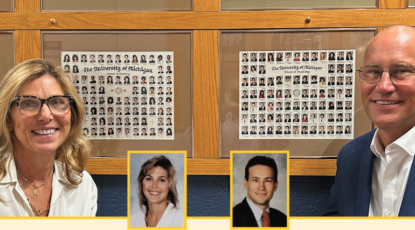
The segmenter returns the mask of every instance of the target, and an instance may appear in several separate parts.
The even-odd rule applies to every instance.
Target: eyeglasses
[[[18,96],[13,99],[16,103],[19,110],[21,114],[26,116],[31,115],[37,115],[45,103],[48,106],[51,112],[56,115],[65,114],[68,112],[73,102],[73,97],[68,95],[53,96],[46,99],[41,98],[34,96],[23,96]]]
[[[362,67],[358,70],[361,80],[368,83],[372,83],[374,84],[379,82],[383,74],[383,72],[388,72],[389,74],[390,80],[394,83],[398,83],[404,81],[414,74],[415,72],[414,68],[410,67],[399,67],[393,68],[388,71],[375,66],[364,66],[366,67]]]

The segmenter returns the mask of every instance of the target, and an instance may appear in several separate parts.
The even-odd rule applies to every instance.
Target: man
[[[302,83],[303,84],[308,84],[308,76],[303,76],[302,80],[303,78]]]
[[[243,126],[243,130],[241,134],[245,134],[244,135],[248,134],[247,127],[248,126]]]
[[[247,82],[247,78],[243,78],[243,81],[242,86],[249,86],[249,83]]]
[[[347,73],[352,73],[353,71],[352,66],[351,68],[351,64],[347,64],[346,74]]]
[[[347,77],[347,80],[346,85],[352,85],[351,77]]]
[[[301,134],[308,134],[307,130],[307,126],[303,126],[302,129]]]
[[[411,27],[403,26],[392,26],[383,30],[368,44],[364,56],[364,66],[368,66],[359,70],[359,75],[362,80],[361,89],[362,104],[367,115],[378,128],[362,136],[355,139],[342,148],[338,156],[337,171],[336,179],[331,191],[331,195],[325,215],[360,216],[415,216],[415,205],[413,197],[415,189],[415,170],[413,164],[414,143],[413,138],[415,134],[415,109],[414,102],[415,98],[414,71],[415,30]],[[372,68],[376,68],[377,74],[373,75],[368,73],[373,73]]]
[[[277,126],[277,130],[276,130],[275,134],[282,134],[281,127],[282,126]]]
[[[315,126],[313,125],[311,128],[310,134],[316,134]]]
[[[300,85],[299,76],[295,76],[295,79],[293,83],[293,84],[297,85],[296,84],[298,85],[299,83]]]
[[[336,134],[343,134],[342,127],[343,126],[337,126]]]
[[[284,122],[291,122],[291,119],[289,114],[286,114],[286,120],[285,118]]]
[[[248,74],[247,67],[248,66],[243,66],[243,71],[240,73],[244,74]]]
[[[282,122],[282,119],[280,114],[278,114],[277,117],[276,122]]]
[[[260,57],[259,61],[261,62],[265,62],[266,61],[265,57],[265,53],[260,53]]]
[[[259,74],[266,74],[266,72],[263,65],[261,65],[260,68]],[[264,57],[264,59],[265,59],[265,58]]]
[[[343,53],[344,52],[339,52],[338,55],[337,60],[344,60]]]
[[[286,90],[286,93],[285,98],[291,98],[292,97],[290,93],[290,90]]]
[[[303,102],[303,105],[302,110],[308,110],[307,102]]]
[[[291,53],[286,53],[286,61],[289,62],[291,61]]]
[[[252,126],[250,133],[251,134],[255,134],[256,136],[257,133],[255,129],[257,128],[254,126]]]
[[[312,107],[311,105],[310,110],[317,110],[317,108],[314,101],[313,103],[312,101]]]
[[[297,113],[296,115],[295,113],[294,117],[293,122],[299,122],[300,121]]]
[[[327,134],[334,134],[333,127],[332,126],[328,126],[328,130]]]
[[[260,134],[265,135],[264,127],[262,126],[261,125],[259,133],[260,135],[262,135]]]
[[[300,110],[300,107],[298,106],[298,102],[295,102],[294,105],[293,110]]]
[[[303,56],[302,61],[309,61],[308,54],[309,53],[304,53]]]
[[[342,66],[341,64],[337,66],[338,68],[337,73],[343,73],[344,72],[343,68],[343,64]]]
[[[251,55],[251,62],[256,62],[257,60],[256,55],[257,54],[253,53]]]
[[[320,126],[320,129],[319,134],[325,134],[324,126]]]
[[[247,54],[245,53],[244,52],[242,62],[248,62],[249,61],[247,57]]]
[[[247,197],[233,208],[233,227],[283,227],[287,226],[287,216],[283,213],[273,208],[269,207],[272,198],[278,187],[278,169],[274,159],[264,156],[255,156],[249,160],[245,168],[245,173],[244,186],[247,191]]]
[[[307,93],[307,89],[304,89],[303,91],[302,98],[308,98],[309,97]]]
[[[330,86],[331,85],[335,85],[334,78],[335,77],[330,77],[328,84]]]
[[[250,86],[257,86],[256,79],[255,78],[251,78],[251,82]]]
[[[312,57],[311,61],[318,61],[318,60],[316,52],[314,52],[312,53]]]
[[[111,55],[107,55],[107,63],[113,63],[112,56]]]

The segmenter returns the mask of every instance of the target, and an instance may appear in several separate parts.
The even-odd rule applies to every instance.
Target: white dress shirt
[[[375,133],[370,148],[376,157],[373,164],[372,185],[371,197],[369,209],[369,216],[398,216],[402,202],[406,187],[415,151],[415,142],[412,140],[415,135],[415,127],[414,127],[398,139],[384,148],[377,130]]]
[[[55,161],[54,166],[55,170],[53,174],[52,185],[52,192],[50,204],[49,216],[95,216],[97,209],[97,188],[90,174],[85,171],[83,171],[82,183],[78,185],[72,185],[65,179],[63,166],[61,162]],[[25,194],[18,182],[17,177],[17,173],[14,158],[10,162],[9,172],[0,182],[0,198],[3,202],[0,201],[0,216],[28,216],[33,217],[35,216],[29,204]]]
[[[175,208],[173,204],[174,203],[169,203],[161,218],[158,223],[156,227],[184,227],[184,209],[182,208]],[[145,213],[143,213],[140,208],[140,210],[136,211],[136,213],[132,214],[131,217],[130,227],[147,227],[145,219]]]
[[[263,227],[262,221],[262,215],[264,210],[263,210],[257,206],[247,197],[246,199],[248,204],[251,209],[251,210],[253,213],[258,226],[259,227]],[[269,207],[264,211],[266,211],[268,212],[268,216],[270,216],[270,212]],[[270,227],[271,225],[273,223],[270,223]]]

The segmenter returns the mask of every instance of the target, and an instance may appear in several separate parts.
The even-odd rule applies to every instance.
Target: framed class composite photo
[[[231,151],[231,228],[262,227],[271,227],[288,228],[289,204],[289,151]]]
[[[80,51],[76,52],[62,51],[62,68],[72,77],[73,83],[82,99],[86,109],[86,116],[83,125],[84,136],[94,139],[143,139],[174,140],[174,87],[173,52],[92,52]]]
[[[129,151],[128,156],[128,228],[167,227],[182,228],[186,228],[187,205],[186,176],[186,157],[187,153],[184,151]]]
[[[355,80],[355,50],[292,50],[290,51],[240,51],[240,76],[239,80],[240,110],[239,134],[241,139],[353,139],[353,132]]]

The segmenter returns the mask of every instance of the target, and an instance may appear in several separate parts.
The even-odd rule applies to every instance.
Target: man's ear
[[[278,186],[278,181],[276,181],[274,187],[274,192],[277,190]]]
[[[249,189],[247,188],[248,186],[248,182],[245,178],[244,180],[244,185],[245,189]]]

